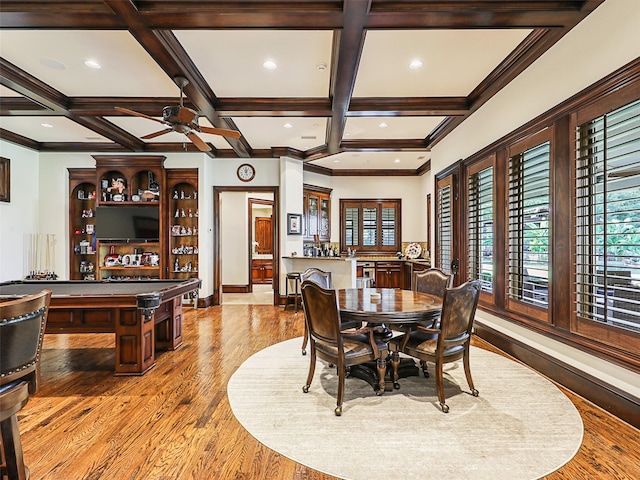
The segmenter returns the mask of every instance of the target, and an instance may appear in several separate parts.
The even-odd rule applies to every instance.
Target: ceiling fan
[[[180,87],[180,105],[171,105],[163,107],[163,119],[161,120],[145,114],[121,107],[114,107],[120,112],[152,120],[166,125],[168,128],[143,136],[142,139],[149,139],[157,137],[170,132],[176,132],[185,134],[189,139],[199,150],[204,152],[211,151],[211,147],[204,142],[195,132],[213,134],[234,138],[238,138],[242,135],[238,131],[229,129],[207,127],[199,125],[198,121],[199,113],[183,105],[183,88],[189,83],[186,78],[178,76],[174,78],[175,83]]]

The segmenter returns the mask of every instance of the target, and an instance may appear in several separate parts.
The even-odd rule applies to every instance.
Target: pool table
[[[45,333],[115,333],[116,366],[115,375],[142,375],[155,366],[155,350],[174,350],[182,344],[182,299],[184,294],[197,293],[201,285],[201,279],[193,278],[184,280],[81,281],[13,281],[0,283],[0,301],[14,299],[48,289],[52,291],[52,295]]]

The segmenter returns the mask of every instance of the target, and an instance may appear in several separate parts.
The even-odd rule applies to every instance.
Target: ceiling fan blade
[[[123,113],[124,113],[144,118],[161,123],[165,123],[163,121],[158,119],[139,112],[134,111],[126,108],[116,106],[115,109]]]
[[[178,114],[178,121],[188,125],[189,124],[196,118],[197,114],[197,113],[190,109],[185,107],[180,107]]]
[[[234,130],[201,126],[199,130],[203,133],[206,133],[219,135],[227,137],[236,138],[240,138],[241,136],[240,132]]]
[[[206,152],[211,151],[211,147],[209,146],[193,132],[190,132],[185,134],[200,151]]]
[[[164,134],[169,133],[173,131],[172,129],[167,129],[163,130],[148,134],[139,138],[144,139],[146,140],[154,138]]]

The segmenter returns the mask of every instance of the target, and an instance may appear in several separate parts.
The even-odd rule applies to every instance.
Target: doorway
[[[250,199],[259,199],[254,206],[259,211],[256,205],[268,205],[271,209],[271,245],[272,249],[271,284],[262,284],[258,289],[266,289],[271,292],[271,304],[275,305],[279,303],[279,234],[278,224],[279,212],[278,196],[279,187],[214,187],[213,208],[213,305],[222,304],[223,287],[227,293],[251,295],[258,292],[253,292],[254,286],[252,279],[251,260],[255,231],[253,215],[247,214],[252,209]],[[229,282],[229,275],[234,276]],[[246,299],[251,302],[248,295]]]
[[[248,206],[249,245],[248,254],[248,261],[250,265],[249,284],[249,292],[254,292],[254,286],[263,285],[268,285],[272,286],[273,280],[272,269],[274,260],[273,255],[273,200],[249,197]],[[262,291],[264,287],[257,287]]]

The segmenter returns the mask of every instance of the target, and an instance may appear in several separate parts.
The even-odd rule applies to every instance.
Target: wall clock
[[[238,167],[237,171],[237,175],[240,180],[245,182],[249,182],[254,178],[255,174],[255,170],[253,166],[249,164],[243,164]]]

